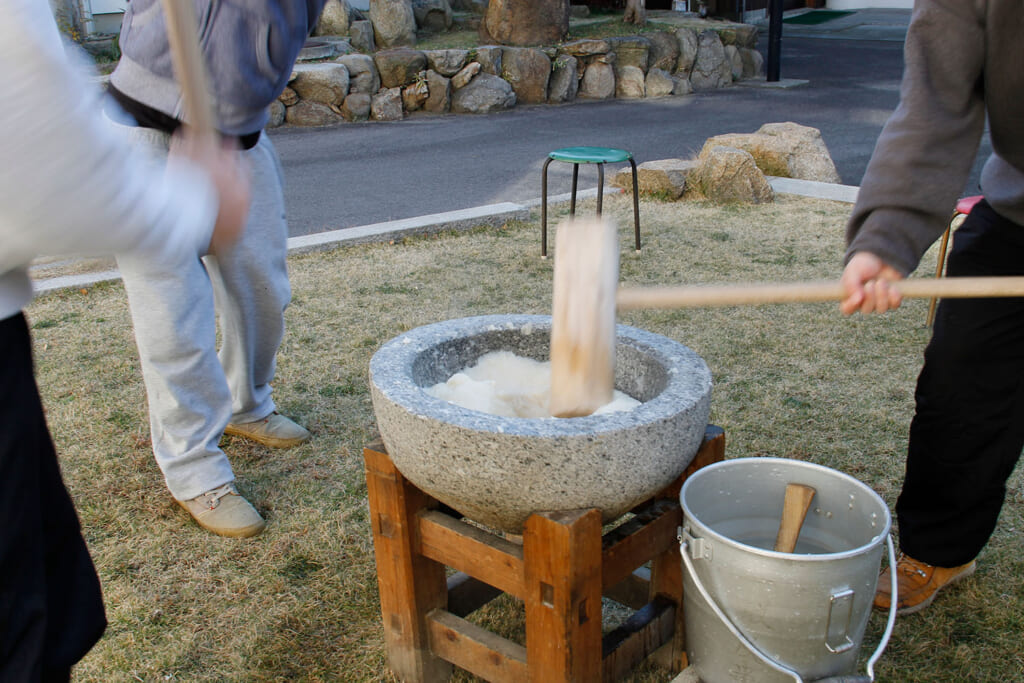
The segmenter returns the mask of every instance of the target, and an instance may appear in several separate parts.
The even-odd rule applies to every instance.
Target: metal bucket
[[[884,545],[888,545],[892,580],[896,579],[894,551],[890,535],[891,517],[885,502],[866,485],[838,471],[805,462],[772,458],[744,458],[725,461],[699,469],[687,479],[679,495],[684,517],[681,550],[684,562],[684,603],[688,657],[703,683],[761,683],[817,681],[849,674],[854,670],[873,602]],[[788,482],[812,486],[816,492],[793,554],[773,551]],[[841,680],[873,680],[873,665],[886,646],[895,618],[895,601],[884,636],[868,664],[868,676]]]

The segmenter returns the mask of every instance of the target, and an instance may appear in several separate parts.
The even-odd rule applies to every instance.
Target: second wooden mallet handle
[[[618,310],[750,305],[782,303],[840,301],[845,297],[845,290],[838,281],[813,281],[809,282],[724,285],[705,285],[666,287],[620,287],[616,299]],[[890,284],[906,298],[957,298],[1024,297],[1024,277],[974,277],[916,278],[896,281]]]

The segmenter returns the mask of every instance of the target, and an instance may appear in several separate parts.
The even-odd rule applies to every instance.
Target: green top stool
[[[632,154],[625,150],[613,148],[581,146],[563,148],[550,152],[544,163],[542,171],[542,200],[541,209],[542,231],[542,258],[547,258],[547,172],[549,164],[553,161],[573,163],[572,188],[571,192],[570,215],[575,216],[578,174],[579,164],[597,164],[598,174],[597,215],[601,215],[602,207],[604,174],[603,167],[605,163],[619,163],[628,161],[632,169],[635,245],[637,253],[641,250],[638,195],[637,168]]]

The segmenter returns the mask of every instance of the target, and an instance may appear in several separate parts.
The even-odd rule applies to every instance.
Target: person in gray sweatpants
[[[276,353],[284,332],[283,313],[291,297],[285,260],[287,235],[279,163],[270,140],[264,135],[253,149],[240,152],[250,168],[252,199],[245,235],[230,254],[159,263],[129,255],[117,259],[128,295],[150,408],[153,451],[171,494],[178,500],[186,501],[234,480],[232,469],[219,443],[229,422],[246,423],[260,420],[276,411],[270,383],[274,375]],[[126,136],[165,155],[171,136],[155,129],[117,125]],[[215,317],[218,312],[222,338],[219,357],[215,345]]]
[[[257,534],[266,526],[261,514],[235,489],[233,469],[219,445],[222,434],[241,436],[275,448],[293,447],[309,438],[307,430],[277,412],[271,390],[277,351],[284,333],[284,311],[291,297],[286,264],[287,231],[280,164],[273,145],[263,132],[268,108],[286,86],[295,59],[318,18],[324,0],[263,0],[243,5],[196,0],[200,44],[211,76],[218,130],[225,141],[236,146],[251,169],[252,200],[246,232],[230,255],[187,259],[157,265],[127,257],[118,260],[129,299],[149,404],[153,451],[172,495],[201,526],[222,536],[245,537]],[[120,41],[123,56],[111,77],[110,94],[133,120],[111,123],[125,135],[159,154],[165,154],[171,133],[182,124],[181,93],[171,69],[166,29],[158,0],[132,0],[124,17]],[[221,335],[220,350],[215,346],[218,321]]]

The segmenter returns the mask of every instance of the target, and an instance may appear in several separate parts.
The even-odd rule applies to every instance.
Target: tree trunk
[[[624,13],[623,20],[626,23],[632,23],[639,26],[645,25],[646,21],[646,15],[645,0],[627,0],[627,5]]]
[[[479,29],[480,38],[485,43],[495,43],[504,45],[523,46],[552,45],[562,41],[568,36],[569,22],[569,0],[490,0]]]

